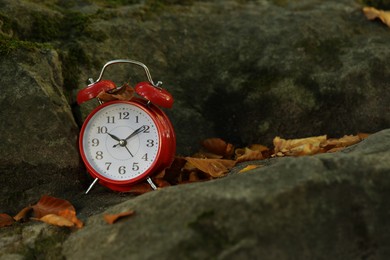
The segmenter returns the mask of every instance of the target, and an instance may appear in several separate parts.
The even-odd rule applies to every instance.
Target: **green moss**
[[[32,22],[31,31],[26,33],[24,36],[26,40],[41,42],[47,42],[64,39],[69,40],[77,36],[81,36],[85,32],[90,20],[89,21],[89,17],[78,12],[66,11],[63,17],[58,17],[54,16],[52,17],[48,16],[44,13],[33,13],[31,18]]]
[[[6,15],[4,13],[0,12],[0,20],[2,23],[0,28],[2,32],[7,33],[11,33],[12,31],[16,26],[15,22]]]
[[[54,48],[49,44],[38,43],[34,42],[17,40],[17,39],[0,38],[0,55],[8,55],[14,51],[18,49],[21,49],[25,50],[30,51],[38,49],[47,49]]]

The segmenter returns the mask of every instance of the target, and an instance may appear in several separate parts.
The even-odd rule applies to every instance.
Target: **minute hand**
[[[127,140],[141,132],[143,132],[146,128],[146,126],[144,125],[142,126],[134,131],[134,132],[129,135],[125,140],[127,141]]]

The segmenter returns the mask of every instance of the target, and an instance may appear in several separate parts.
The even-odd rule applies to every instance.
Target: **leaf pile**
[[[304,156],[322,153],[329,153],[338,151],[359,142],[369,135],[361,133],[356,135],[346,135],[340,138],[329,138],[325,135],[298,139],[284,139],[277,136],[273,141],[274,146],[272,149],[260,144],[253,144],[247,147],[241,148],[236,148],[231,144],[219,138],[210,138],[201,142],[202,149],[197,153],[190,157],[176,157],[170,168],[158,173],[151,178],[159,188],[175,185],[209,180],[226,176],[232,167],[238,163],[252,161],[257,161],[256,164],[249,164],[238,173],[243,173],[262,166],[258,161],[275,157],[292,156]],[[129,193],[141,194],[152,190],[149,184],[145,183],[140,183],[133,186]]]
[[[30,220],[35,220],[44,222],[52,225],[64,227],[70,227],[83,228],[83,222],[78,219],[76,215],[76,211],[73,205],[69,201],[45,195],[35,204],[28,206],[23,209],[16,215],[12,217],[7,214],[3,213],[0,214],[0,227],[3,227],[12,225],[16,222],[20,222]]]

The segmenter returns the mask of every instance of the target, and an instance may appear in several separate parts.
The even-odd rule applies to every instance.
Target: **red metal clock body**
[[[170,166],[174,158],[176,149],[176,140],[173,127],[168,117],[158,106],[170,108],[173,103],[173,98],[168,92],[157,85],[155,86],[145,65],[142,64],[149,78],[149,82],[141,82],[134,88],[139,96],[126,101],[117,100],[104,103],[95,108],[86,118],[81,129],[79,141],[79,148],[81,156],[88,172],[95,180],[87,192],[97,182],[113,190],[122,192],[129,191],[135,183],[146,180],[155,188],[149,176]],[[125,62],[139,65],[139,62],[128,60],[115,60],[105,65],[98,80],[79,92],[77,99],[79,104],[96,96],[101,91],[107,91],[115,88],[115,83],[106,80],[100,81],[105,67],[112,64]]]

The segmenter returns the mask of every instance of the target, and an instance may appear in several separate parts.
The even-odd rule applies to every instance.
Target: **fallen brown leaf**
[[[48,214],[40,218],[32,218],[46,223],[49,224],[58,226],[71,227],[75,226],[75,223],[66,218],[65,217],[54,214]]]
[[[220,138],[209,138],[204,140],[203,140],[201,144],[209,153],[221,156],[224,158],[229,159],[233,155],[234,151],[234,146],[231,144],[226,142]],[[213,156],[208,157],[209,158]]]
[[[26,207],[20,211],[17,215],[14,216],[15,221],[19,221],[23,219],[26,219],[29,214],[33,209],[31,206],[28,206]]]
[[[242,173],[258,168],[263,166],[261,165],[247,165],[247,166],[240,170],[238,173]]]
[[[134,97],[135,89],[126,84],[123,85],[123,86],[117,89],[109,91],[104,91],[100,92],[97,96],[97,98],[104,102],[106,102],[116,100],[129,100],[133,98]]]
[[[83,226],[83,222],[77,218],[76,213],[75,211],[69,209],[65,209],[58,212],[58,215],[67,219],[73,223],[78,228],[82,228]]]
[[[365,7],[364,6],[363,11],[367,19],[371,20],[378,19],[382,21],[382,23],[383,23],[389,27],[390,27],[390,11],[386,11],[377,9],[372,7]]]
[[[275,153],[277,157],[281,153],[284,155],[293,156],[297,156],[310,155],[315,154],[321,152],[321,145],[325,143],[327,139],[326,135],[321,136],[311,137],[296,139],[288,139],[290,140],[283,139],[277,136],[273,139]]]
[[[233,160],[219,159],[201,159],[189,157],[184,158],[191,164],[198,169],[203,172],[215,178],[224,176],[236,163],[237,162]]]
[[[11,225],[15,222],[14,218],[13,218],[7,214],[4,213],[0,213],[0,227],[10,226]]]
[[[75,212],[75,208],[74,207],[69,201],[49,196],[45,195],[41,197],[41,198],[36,204],[32,206],[34,213],[34,217],[39,219],[40,218],[46,215],[51,214],[57,214],[57,216],[60,211],[68,210],[67,209]]]
[[[236,159],[237,162],[251,161],[256,160],[263,160],[264,158],[261,152],[262,151],[258,151],[250,149],[246,147],[247,148],[241,149],[244,150],[240,152],[243,153],[239,155]],[[236,154],[237,156],[237,153]]]
[[[131,216],[135,214],[135,211],[131,210],[117,214],[106,214],[103,216],[105,221],[109,224],[113,224],[119,220],[120,219]]]

